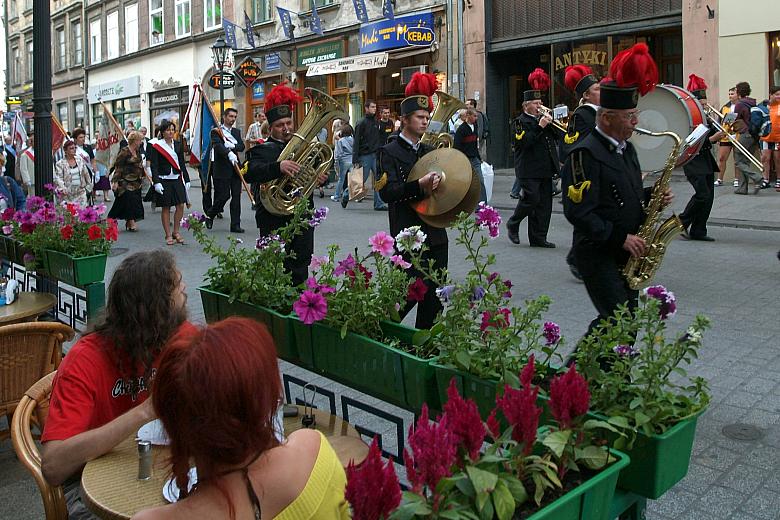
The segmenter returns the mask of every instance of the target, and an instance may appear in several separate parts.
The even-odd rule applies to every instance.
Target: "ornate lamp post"
[[[40,196],[45,195],[44,185],[53,183],[53,169],[51,117],[52,104],[51,83],[51,25],[47,23],[33,23],[33,86],[34,128],[35,132],[34,149],[36,153],[35,164],[35,193]],[[34,0],[33,7],[33,19],[38,20],[50,20],[50,0]]]
[[[219,36],[212,47],[214,66],[220,73],[219,89],[220,99],[220,119],[224,113],[224,88],[221,73],[222,75],[223,71],[230,47],[225,41],[223,37]]]

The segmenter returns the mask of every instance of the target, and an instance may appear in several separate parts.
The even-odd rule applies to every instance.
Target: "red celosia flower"
[[[475,461],[483,443],[486,432],[476,403],[472,400],[464,400],[458,391],[453,377],[447,390],[448,400],[444,405],[444,413],[440,421],[452,432],[454,442],[458,448],[463,448],[471,460]]]
[[[65,240],[69,240],[72,238],[74,231],[72,226],[70,225],[64,225],[60,230],[61,237]]]
[[[498,408],[494,408],[491,412],[487,420],[487,428],[491,435],[494,440],[498,439],[501,434],[501,429],[500,424],[497,418],[497,412]]]
[[[93,225],[88,228],[87,233],[88,231],[88,238],[91,242],[92,241],[100,239],[103,235],[103,233],[101,229],[98,225]]]
[[[345,497],[351,506],[353,520],[375,520],[388,518],[391,512],[397,508],[401,500],[401,491],[399,481],[395,472],[392,457],[383,468],[383,465],[377,438],[375,437],[370,447],[367,458],[357,466],[351,461],[346,469],[347,483],[345,491]]]
[[[573,364],[565,374],[557,376],[551,381],[550,388],[549,405],[551,413],[561,429],[567,429],[571,427],[575,419],[583,415],[588,411],[590,398],[587,381],[577,372]]]
[[[497,398],[496,402],[512,427],[512,438],[523,446],[523,455],[529,455],[533,448],[537,433],[539,419],[542,410],[536,404],[539,388],[531,384],[534,372],[534,360],[532,355],[527,365],[521,373],[522,389],[512,389],[509,385],[505,385],[505,392],[503,397]]]
[[[420,493],[425,485],[430,490],[434,490],[441,479],[451,475],[453,466],[456,461],[456,445],[453,441],[453,436],[444,423],[429,422],[428,407],[424,404],[419,418],[415,426],[410,426],[408,441],[411,451],[405,449],[404,458],[408,477],[414,492]]]
[[[423,301],[426,294],[428,290],[427,286],[421,278],[416,278],[416,280],[409,285],[408,288],[407,300],[421,302],[419,301]]]

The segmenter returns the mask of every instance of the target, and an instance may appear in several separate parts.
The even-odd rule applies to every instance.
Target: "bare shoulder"
[[[290,434],[285,443],[269,452],[268,462],[280,471],[286,473],[286,478],[296,478],[299,473],[308,477],[319,453],[321,435],[317,430],[309,429],[301,429]]]

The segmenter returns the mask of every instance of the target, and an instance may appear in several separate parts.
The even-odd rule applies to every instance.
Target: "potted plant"
[[[686,475],[695,433],[697,418],[709,404],[708,385],[702,377],[689,377],[684,367],[698,357],[703,333],[710,324],[706,317],[696,316],[692,324],[682,333],[671,339],[666,339],[668,320],[676,313],[676,300],[673,294],[661,285],[646,288],[640,296],[638,307],[632,312],[625,306],[619,308],[611,318],[601,323],[596,331],[580,342],[575,357],[577,365],[593,389],[592,408],[594,417],[607,421],[625,435],[610,439],[618,449],[625,450],[631,457],[631,466],[621,474],[620,487],[655,500]]]
[[[608,424],[585,419],[589,398],[587,383],[573,368],[551,380],[549,404],[553,419],[552,425],[539,427],[540,409],[537,404],[539,388],[533,385],[534,365],[532,356],[519,377],[521,388],[507,387],[503,397],[496,399],[496,407],[486,422],[482,422],[476,403],[462,398],[453,382],[448,388],[448,401],[443,405],[444,413],[434,422],[430,422],[427,407],[409,433],[409,447],[404,454],[406,469],[411,488],[403,493],[400,505],[396,509],[398,484],[391,476],[392,464],[382,468],[376,449],[361,466],[348,466],[348,481],[345,495],[351,506],[354,518],[363,520],[429,518],[483,518],[504,520],[518,518],[567,520],[571,519],[606,520],[619,471],[628,463],[627,456],[594,443],[594,433]],[[502,433],[497,417],[500,412],[509,425]],[[486,450],[481,451],[486,436],[493,442]]]

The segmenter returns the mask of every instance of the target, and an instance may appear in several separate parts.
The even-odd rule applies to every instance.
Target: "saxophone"
[[[669,243],[685,229],[679,217],[675,213],[659,225],[663,208],[663,196],[668,187],[683,143],[680,137],[675,133],[670,131],[660,132],[653,132],[636,127],[635,132],[645,135],[672,138],[675,142],[659,179],[655,182],[649,204],[645,210],[647,216],[636,234],[646,242],[646,253],[640,257],[630,257],[623,271],[629,286],[635,290],[644,288],[650,284],[653,277],[660,266]]]
[[[259,195],[261,203],[270,213],[281,216],[293,214],[296,203],[302,198],[308,198],[316,186],[320,174],[329,172],[333,162],[333,151],[327,144],[316,141],[316,137],[323,127],[336,118],[347,120],[348,116],[334,99],[319,90],[308,88],[304,91],[311,100],[311,106],[300,126],[281,153],[277,161],[292,160],[301,166],[299,173],[293,177],[284,176],[261,186]]]
[[[448,122],[457,111],[467,108],[467,106],[457,98],[441,91],[436,91],[437,100],[435,108],[430,118],[428,129],[423,135],[420,142],[435,148],[453,148],[453,137],[448,133]]]

